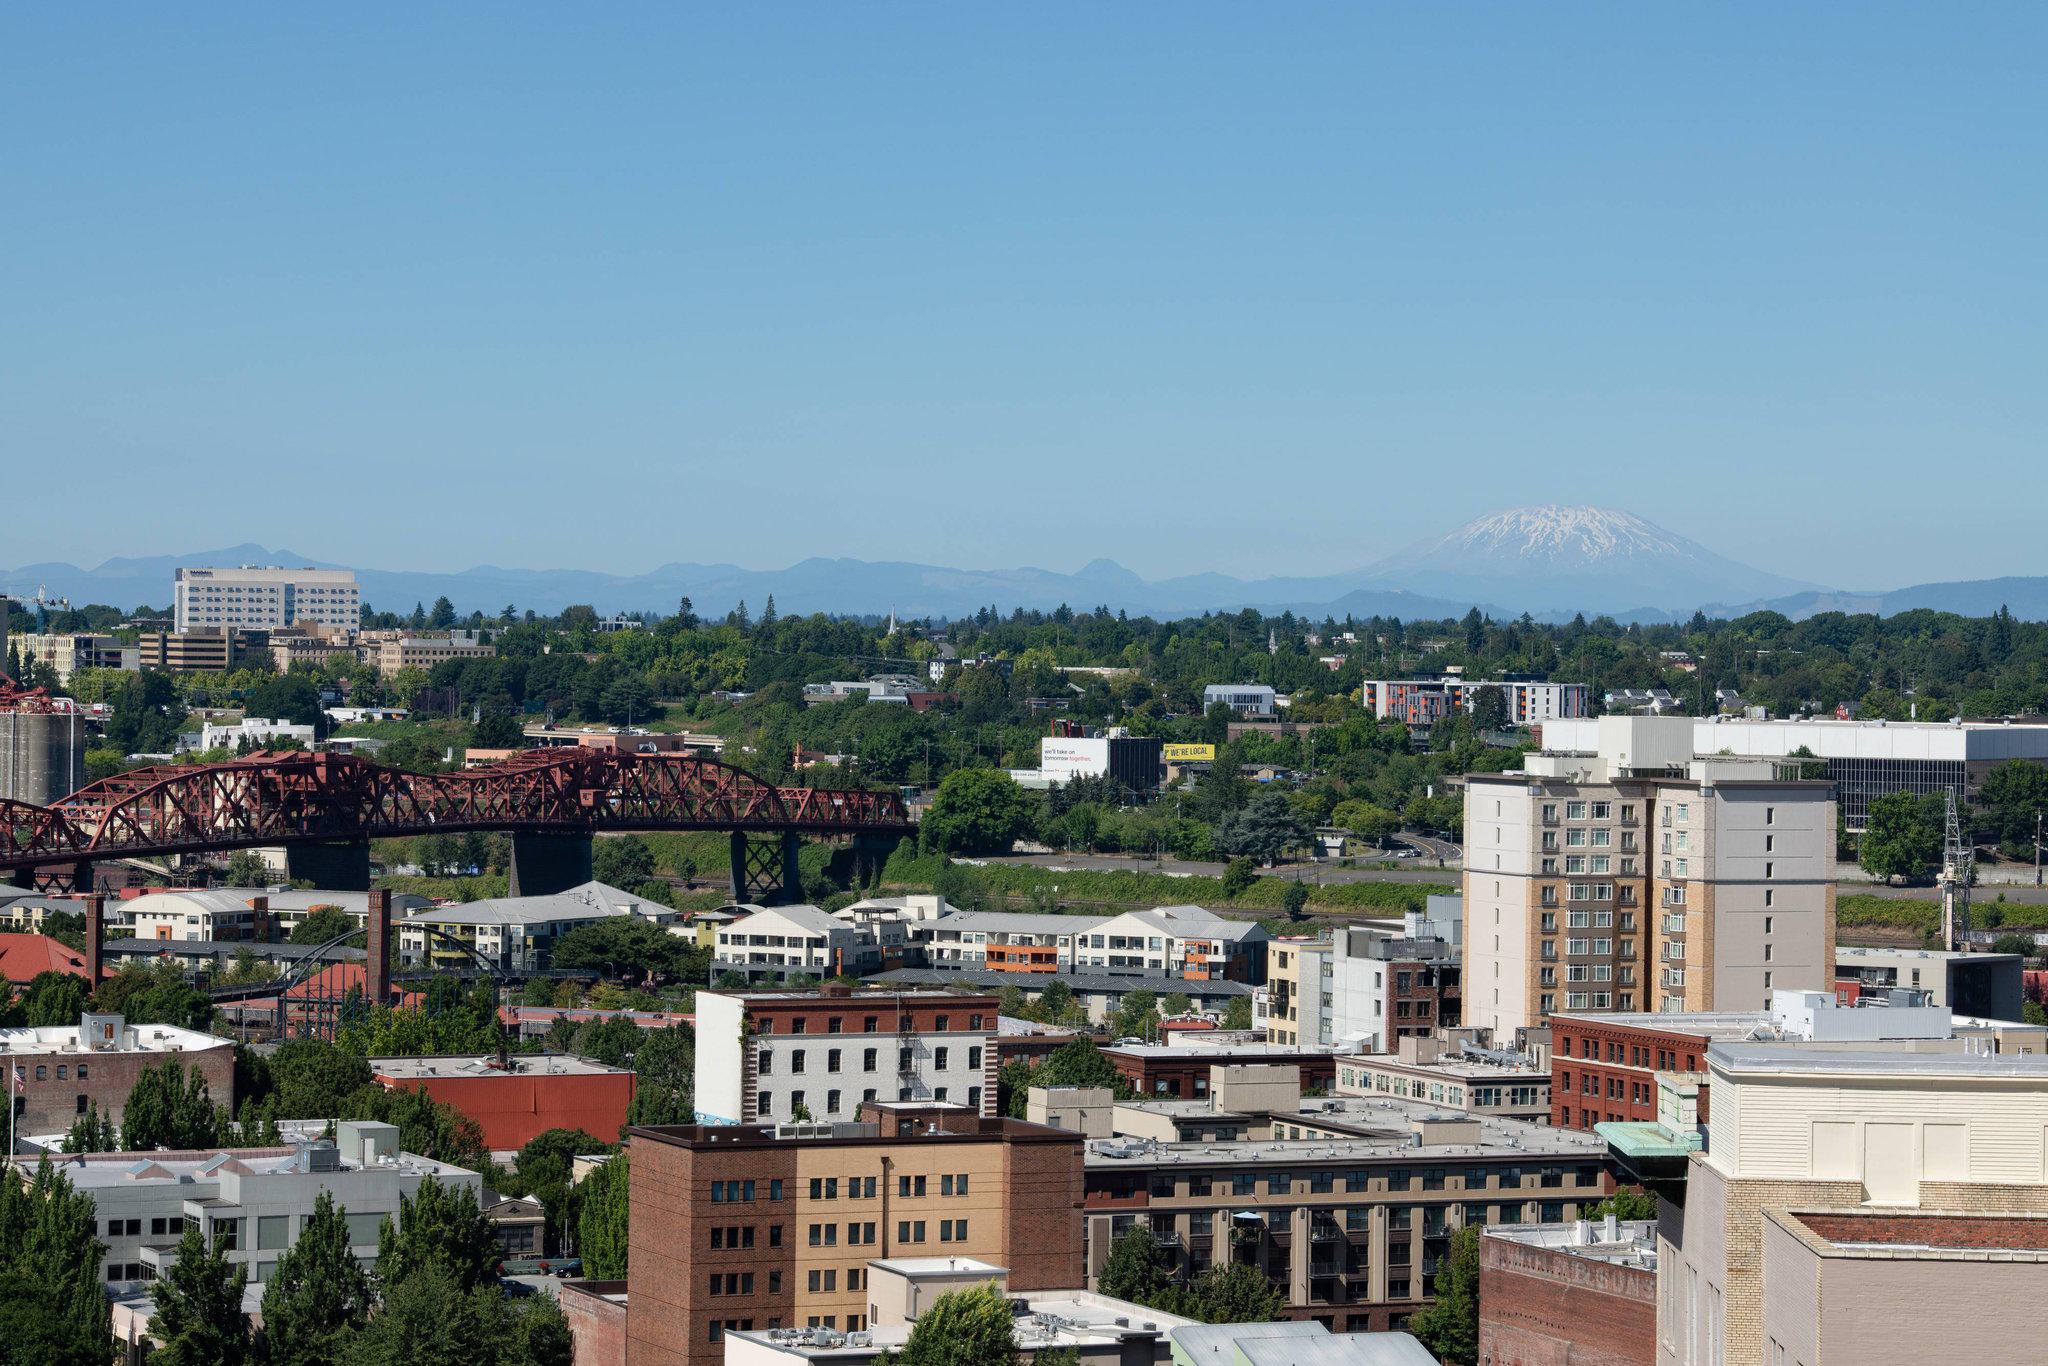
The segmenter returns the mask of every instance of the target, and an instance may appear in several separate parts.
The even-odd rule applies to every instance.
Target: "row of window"
[[[790,1018],[788,1034],[801,1035],[808,1033],[808,1018],[803,1016]],[[966,1029],[971,1032],[983,1031],[986,1016],[978,1013],[966,1017]],[[929,1032],[948,1032],[951,1027],[951,1016],[942,1014],[936,1016]],[[756,1032],[764,1035],[774,1033],[775,1018],[763,1016],[756,1021]],[[843,1032],[844,1017],[832,1016],[827,1019],[827,1034],[839,1034]],[[879,1016],[864,1016],[861,1033],[878,1033]],[[914,1028],[911,1015],[905,1014],[898,1017],[896,1026],[897,1032],[909,1032]],[[823,947],[823,941],[817,941],[811,947]]]
[[[33,1075],[36,1082],[49,1080],[49,1064],[39,1064],[34,1067]],[[66,1064],[57,1064],[55,1071],[57,1080],[61,1081],[70,1079],[70,1067]],[[76,1065],[76,1079],[81,1081],[89,1079],[88,1070],[89,1064],[81,1063]],[[18,1064],[15,1069],[17,1079],[26,1081],[26,1068]]]
[[[1256,1196],[1262,1183],[1267,1195],[1295,1195],[1297,1181],[1305,1185],[1307,1194],[1328,1194],[1337,1190],[1338,1174],[1324,1170],[1301,1176],[1279,1171],[1262,1174],[1238,1172],[1226,1177],[1201,1172],[1187,1177],[1184,1190],[1178,1188],[1182,1179],[1175,1173],[1152,1173],[1147,1183],[1148,1194],[1158,1197],[1201,1197],[1215,1194],[1227,1185],[1231,1196]],[[1418,1187],[1425,1191],[1449,1189],[1452,1168],[1389,1168],[1378,1170],[1356,1170],[1342,1173],[1343,1188],[1347,1193],[1400,1192]],[[1528,1169],[1518,1166],[1495,1168],[1467,1166],[1456,1173],[1465,1190],[1488,1189],[1490,1179],[1497,1179],[1499,1189],[1517,1189],[1533,1174],[1540,1188],[1556,1188],[1565,1185],[1566,1167],[1560,1163]],[[1600,1164],[1576,1164],[1571,1175],[1576,1186],[1596,1186],[1602,1178]],[[1127,1184],[1132,1195],[1138,1190],[1138,1177],[1114,1178],[1112,1186]],[[1537,1087],[1524,1088],[1531,1103],[1536,1099]]]
[[[841,1114],[843,1105],[843,1093],[835,1089],[827,1091],[823,1116],[828,1117]],[[772,1092],[758,1092],[756,1104],[758,1117],[766,1118],[775,1114]],[[983,1088],[975,1086],[967,1088],[964,1104],[971,1110],[979,1112]],[[808,1110],[806,1092],[801,1089],[790,1092],[790,1113],[794,1114],[800,1109]],[[930,1099],[935,1103],[949,1103],[949,1089],[946,1085],[933,1088]],[[896,1101],[909,1102],[915,1099],[912,1088],[899,1086]],[[877,1089],[869,1088],[862,1092],[862,1103],[878,1100]]]
[[[807,1062],[807,1050],[797,1049],[789,1054],[789,1070],[792,1075],[805,1074]],[[843,1065],[843,1049],[827,1049],[825,1070],[829,1074],[841,1073]],[[757,1075],[773,1075],[774,1054],[765,1047],[758,1056]],[[903,1047],[898,1050],[898,1071],[914,1071],[914,1047]],[[950,1049],[946,1046],[939,1046],[932,1050],[934,1070],[949,1069]],[[984,1047],[976,1045],[966,1049],[966,1065],[969,1070],[979,1069],[982,1065]],[[869,1048],[862,1051],[862,1072],[877,1072],[879,1049]]]

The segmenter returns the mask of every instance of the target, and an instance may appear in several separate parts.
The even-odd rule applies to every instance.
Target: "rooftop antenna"
[[[1964,835],[1959,817],[1957,791],[1952,787],[1945,790],[1945,828],[1944,861],[1939,883],[1941,898],[1944,947],[1951,952],[1962,952],[1962,938],[1969,931],[1971,886],[1974,876],[1974,845]]]

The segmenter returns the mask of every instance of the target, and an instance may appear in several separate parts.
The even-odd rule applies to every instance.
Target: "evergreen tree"
[[[352,1252],[344,1214],[335,1207],[331,1192],[322,1190],[304,1221],[298,1241],[280,1257],[263,1293],[261,1311],[264,1324],[259,1355],[266,1366],[327,1366],[339,1360],[352,1334],[366,1323],[375,1300],[370,1277]]]
[[[1437,1276],[1434,1303],[1411,1318],[1408,1330],[1445,1362],[1468,1366],[1477,1361],[1479,1305],[1479,1226],[1467,1225],[1451,1237],[1445,1270]]]
[[[1150,1304],[1169,1284],[1167,1266],[1151,1229],[1146,1226],[1135,1226],[1114,1241],[1099,1276],[1098,1289],[1104,1295],[1140,1304]]]
[[[106,1248],[99,1242],[95,1203],[91,1197],[73,1189],[68,1179],[45,1158],[40,1159],[32,1179],[0,1181],[0,1362],[63,1366],[106,1366],[112,1360],[111,1306],[101,1286],[101,1267]]]
[[[992,1282],[942,1294],[916,1321],[897,1359],[899,1366],[1015,1366],[1017,1359],[1009,1303]]]
[[[417,1270],[390,1284],[380,1310],[353,1339],[343,1360],[347,1366],[496,1366],[506,1343],[508,1320],[502,1296],[494,1287],[479,1286],[465,1291],[445,1268],[436,1266]]]
[[[597,1168],[582,1184],[578,1247],[587,1277],[597,1280],[624,1280],[628,1271],[628,1220],[630,1185],[629,1153],[621,1152]]]
[[[153,1366],[239,1366],[250,1359],[249,1341],[241,1303],[247,1275],[247,1265],[229,1260],[223,1247],[208,1249],[198,1228],[188,1226],[177,1247],[177,1261],[151,1288],[156,1309],[148,1323],[149,1334],[163,1344],[149,1355]]]
[[[467,1186],[447,1187],[428,1175],[412,1197],[401,1196],[397,1219],[385,1218],[380,1232],[376,1276],[387,1291],[418,1273],[429,1272],[446,1276],[461,1295],[494,1280],[500,1250],[490,1226],[481,1216],[475,1191]]]
[[[123,1148],[127,1151],[149,1151],[159,1148],[185,1150],[209,1147],[215,1142],[220,1120],[211,1101],[207,1081],[195,1065],[188,1074],[175,1058],[140,1073],[125,1102],[121,1130]]]
[[[68,1153],[97,1153],[118,1151],[118,1134],[110,1116],[98,1111],[96,1102],[89,1102],[87,1112],[75,1120],[62,1144],[61,1151]]]

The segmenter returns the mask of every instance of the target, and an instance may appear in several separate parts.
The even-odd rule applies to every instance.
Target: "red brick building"
[[[1013,1292],[1082,1285],[1083,1140],[1079,1134],[945,1108],[873,1102],[859,1111],[865,1135],[816,1126],[813,1137],[778,1137],[770,1126],[671,1126],[632,1129],[628,1296],[625,1317],[625,1366],[721,1366],[725,1331],[814,1326],[857,1331],[867,1326],[866,1270],[870,1259],[959,1255],[1005,1265]],[[603,1334],[605,1311],[591,1307],[591,1330]]]
[[[1656,1285],[1654,1222],[1626,1224],[1528,1226],[1487,1230],[1480,1240],[1478,1366],[1650,1366],[1655,1359]]]
[[[614,1140],[625,1121],[634,1091],[635,1073],[586,1059],[552,1054],[512,1055],[502,1066],[496,1058],[444,1056],[368,1059],[375,1078],[388,1089],[415,1087],[477,1121],[483,1130],[486,1146],[493,1151],[517,1150],[541,1133],[551,1128],[580,1129],[605,1140]]]
[[[1247,1045],[1206,1047],[1197,1044],[1185,1046],[1155,1045],[1126,1045],[1102,1049],[1119,1075],[1130,1081],[1138,1097],[1196,1099],[1207,1097],[1210,1068],[1216,1064],[1292,1065],[1298,1068],[1302,1087],[1328,1089],[1335,1081],[1336,1066],[1334,1053],[1269,1045]]]
[[[1657,1072],[1701,1072],[1708,1044],[1715,1038],[1737,1037],[1756,1026],[1761,1017],[1754,1013],[1657,1015],[1655,1014],[1552,1015],[1552,1125],[1589,1130],[1596,1123],[1614,1121],[1654,1121],[1657,1117]],[[1701,1119],[1706,1117],[1706,1091],[1700,1091]]]
[[[168,1025],[128,1023],[118,1014],[87,1013],[78,1024],[0,1029],[0,1077],[11,1064],[19,1086],[14,1098],[16,1128],[21,1135],[67,1131],[77,1117],[93,1109],[119,1123],[129,1093],[144,1070],[174,1059],[203,1077],[214,1103],[235,1106],[232,1041]]]

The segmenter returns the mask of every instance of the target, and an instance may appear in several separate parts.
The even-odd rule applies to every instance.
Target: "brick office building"
[[[1724,1014],[1660,1014],[1554,1015],[1551,1061],[1551,1123],[1555,1126],[1590,1130],[1596,1123],[1612,1121],[1653,1122],[1657,1119],[1657,1072],[1701,1072],[1707,1047],[1715,1038],[1736,1039],[1767,1018],[1763,1012],[1733,1012]]]
[[[88,1013],[75,1025],[0,1029],[0,1060],[13,1067],[19,1088],[14,1099],[16,1129],[23,1134],[63,1132],[92,1107],[119,1124],[128,1094],[143,1070],[173,1059],[201,1074],[215,1103],[234,1107],[232,1041],[165,1024],[128,1024],[120,1014]]]
[[[974,1114],[957,1105],[925,1106],[878,1102],[860,1106],[858,1122],[829,1125],[649,1127],[632,1129],[628,1296],[625,1321],[625,1366],[720,1366],[725,1331],[788,1327],[865,1328],[871,1316],[865,1279],[870,1261],[905,1256],[960,1256],[1004,1265],[1011,1290],[1070,1288],[1082,1284],[1083,1140],[1079,1134]]]
[[[1656,1344],[1656,1222],[1619,1222],[1610,1216],[1603,1222],[1487,1228],[1480,1242],[1478,1366],[1651,1366]]]
[[[698,1121],[708,1124],[777,1123],[794,1121],[799,1110],[818,1122],[850,1121],[865,1102],[960,1104],[981,1116],[993,1115],[996,1090],[998,996],[929,989],[863,990],[832,982],[816,990],[700,991],[696,995],[697,1039],[694,1098]]]

